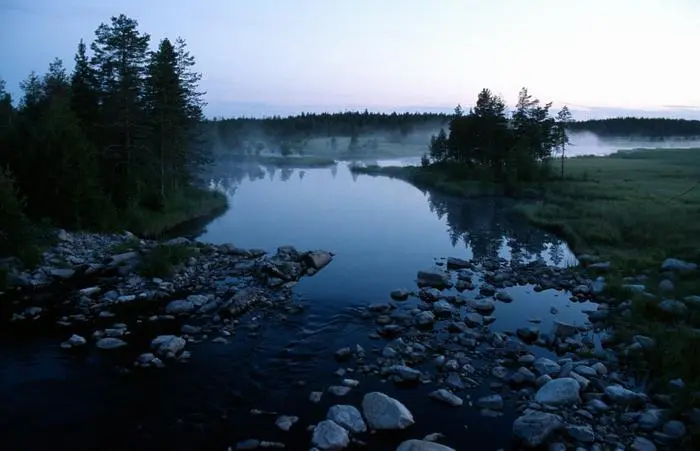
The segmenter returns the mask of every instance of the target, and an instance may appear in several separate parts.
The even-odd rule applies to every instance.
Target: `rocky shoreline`
[[[339,397],[359,388],[363,377],[377,377],[403,386],[431,384],[430,398],[447,408],[477,408],[484,417],[499,417],[509,404],[518,412],[511,433],[522,448],[652,451],[658,449],[680,449],[689,427],[700,423],[700,411],[680,412],[673,408],[686,382],[678,379],[651,394],[622,367],[620,357],[654,345],[651,337],[635,336],[629,343],[617,343],[607,321],[613,315],[625,315],[632,303],[606,295],[604,277],[589,277],[587,271],[606,271],[609,266],[588,256],[580,256],[585,271],[551,267],[540,261],[521,263],[502,260],[467,261],[451,257],[438,262],[437,268],[417,272],[418,289],[398,289],[388,294],[391,300],[368,305],[361,315],[377,326],[370,338],[387,342],[368,351],[355,342],[328,354],[343,365],[337,372],[340,382],[308,395],[311,402],[318,402],[326,392]],[[10,270],[12,282],[22,290],[38,290],[55,284],[73,284],[60,303],[49,305],[25,305],[18,299],[11,320],[19,325],[49,316],[67,331],[62,347],[68,349],[93,345],[107,352],[127,346],[132,328],[145,323],[183,321],[179,333],[153,336],[147,349],[142,349],[129,371],[144,367],[159,367],[190,358],[189,344],[209,339],[223,343],[236,332],[238,316],[252,309],[278,307],[292,314],[301,307],[292,301],[292,289],[303,276],[311,276],[331,262],[334,254],[326,251],[300,252],[290,246],[280,247],[274,255],[229,245],[210,245],[179,238],[162,243],[140,240],[130,234],[98,235],[60,231],[58,244],[45,253],[43,264],[32,273]],[[310,427],[312,445],[321,450],[338,449],[361,443],[367,430],[406,429],[415,423],[412,413],[399,400],[377,392],[365,394],[360,408],[342,403],[330,407],[326,419]],[[587,311],[589,322],[584,326],[554,320],[551,332],[530,324],[508,332],[493,332],[488,326],[497,320],[498,305],[520,301],[507,291],[515,285],[531,285],[535,291],[552,290],[566,292],[572,302],[592,302],[598,307]],[[167,278],[148,278],[137,274],[141,261],[160,246],[185,247],[193,254]],[[397,450],[451,450],[438,442],[442,434],[436,433],[423,438],[404,441]],[[692,300],[662,299],[658,304],[676,316],[696,307]],[[696,271],[695,265],[670,258],[663,264],[662,273]],[[284,447],[282,443],[253,439],[235,445],[236,449]],[[299,418],[282,414],[275,422],[281,430],[289,430]],[[487,386],[491,394],[472,398],[470,391]],[[637,290],[644,290],[642,277],[627,281]],[[70,331],[93,327],[90,337]]]

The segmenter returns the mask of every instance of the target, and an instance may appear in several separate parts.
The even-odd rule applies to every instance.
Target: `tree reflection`
[[[448,235],[454,247],[461,241],[472,253],[475,259],[511,258],[518,261],[529,261],[541,258],[555,265],[561,265],[566,257],[571,257],[570,252],[563,241],[539,229],[533,227],[511,213],[512,201],[508,199],[491,198],[461,199],[425,190],[420,190],[426,193],[430,210],[440,219],[444,219],[448,227]]]
[[[280,173],[281,181],[286,182],[290,179],[294,172],[294,169],[288,168],[282,168]]]

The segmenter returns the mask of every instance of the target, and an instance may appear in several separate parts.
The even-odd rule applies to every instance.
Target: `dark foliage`
[[[18,254],[9,244],[20,243],[27,218],[69,228],[105,229],[127,224],[134,216],[147,217],[144,211],[168,211],[170,216],[176,216],[168,206],[171,201],[183,204],[183,193],[191,193],[190,187],[197,170],[208,161],[201,138],[202,94],[196,89],[201,76],[193,71],[194,60],[187,50],[184,40],[163,40],[155,51],[149,51],[150,36],[138,31],[138,22],[122,14],[99,26],[88,57],[88,46],[81,40],[78,46],[73,74],[67,74],[60,59],[51,63],[45,75],[31,74],[22,84],[23,95],[16,108],[0,83],[0,197],[1,254]]]
[[[655,140],[661,140],[665,138],[685,138],[690,139],[700,137],[700,120],[692,120],[661,118],[622,117],[605,119],[580,121],[573,122],[569,125],[570,131],[587,131],[592,132],[602,137],[612,137],[641,138]]]

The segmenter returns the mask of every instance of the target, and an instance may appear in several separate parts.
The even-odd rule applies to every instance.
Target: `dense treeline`
[[[700,138],[700,120],[671,119],[667,118],[652,118],[622,117],[596,120],[576,121],[569,125],[570,131],[588,131],[602,137],[617,137],[632,138],[637,137],[647,139],[682,138]]]
[[[25,215],[33,221],[42,220],[58,226],[77,228],[103,228],[124,226],[127,219],[143,212],[161,212],[193,192],[191,185],[193,175],[206,160],[206,147],[197,136],[202,117],[202,93],[198,91],[199,74],[193,70],[194,60],[188,51],[184,40],[163,39],[154,50],[149,49],[150,35],[138,31],[136,20],[120,15],[98,26],[88,55],[88,47],[82,40],[78,45],[73,72],[69,74],[60,59],[53,60],[44,76],[32,72],[21,85],[23,96],[15,103],[0,84],[0,228],[0,253],[14,252],[20,241],[16,239],[25,228]]]
[[[413,133],[430,132],[446,124],[449,119],[448,114],[426,113],[371,113],[366,110],[362,112],[323,113],[317,114],[304,113],[300,115],[285,117],[275,116],[261,119],[247,118],[220,119],[207,122],[208,135],[211,146],[220,152],[249,153],[259,153],[265,151],[285,153],[286,148],[299,148],[305,140],[316,138],[350,137],[356,139],[361,136],[380,134],[390,141],[400,143]]]
[[[464,168],[462,175],[466,176],[477,173],[484,174],[496,181],[512,186],[519,182],[529,182],[548,176],[553,153],[560,153],[563,158],[568,139],[566,129],[571,117],[568,108],[564,107],[555,118],[550,115],[551,103],[543,105],[524,88],[520,91],[517,105],[510,115],[506,115],[506,106],[502,98],[493,94],[486,88],[479,93],[476,104],[466,115],[459,105],[449,124],[449,132],[442,131],[431,139],[429,156],[424,156],[422,165],[439,164],[452,164]]]

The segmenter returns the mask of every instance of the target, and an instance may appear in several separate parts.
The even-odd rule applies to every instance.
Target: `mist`
[[[646,138],[613,137],[607,138],[603,138],[592,132],[585,131],[583,132],[568,132],[570,143],[566,150],[566,157],[572,157],[588,155],[602,156],[609,155],[618,151],[641,149],[645,149],[666,148],[670,149],[693,148],[700,148],[700,137],[695,137],[690,139],[683,137],[671,137],[660,140],[654,140]]]

